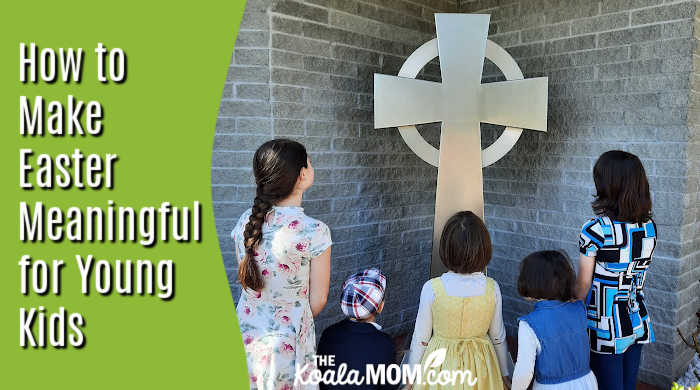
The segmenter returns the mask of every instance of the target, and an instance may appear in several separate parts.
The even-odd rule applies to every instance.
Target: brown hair
[[[517,290],[520,295],[527,298],[551,300],[568,301],[573,299],[573,289],[575,277],[574,271],[567,257],[563,252],[559,251],[548,250],[544,251],[534,252],[523,259],[520,265],[520,271],[517,282]]]
[[[492,252],[490,236],[482,220],[471,211],[462,211],[457,213],[448,220],[443,229],[440,241],[439,254],[442,263],[451,271],[462,274],[483,271],[490,261]]]
[[[637,156],[627,152],[615,150],[603,153],[594,165],[593,174],[596,190],[595,200],[591,204],[596,215],[603,215],[620,222],[643,223],[648,221],[651,217],[652,204],[647,177],[643,165]]]
[[[302,168],[307,166],[307,152],[303,145],[295,141],[284,139],[275,139],[267,142],[260,146],[255,153],[253,161],[253,170],[257,186],[256,193],[249,220],[245,226],[243,234],[245,254],[239,265],[238,278],[243,288],[248,288],[258,291],[265,286],[254,257],[255,251],[263,236],[262,227],[266,216],[274,204],[290,195],[294,188]]]

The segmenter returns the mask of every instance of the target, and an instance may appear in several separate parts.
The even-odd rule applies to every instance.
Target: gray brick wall
[[[666,388],[686,367],[693,353],[682,345],[675,331],[676,326],[686,331],[695,325],[695,312],[700,305],[699,264],[700,254],[698,188],[700,110],[696,111],[698,96],[691,88],[700,88],[696,50],[694,31],[696,1],[629,0],[583,1],[541,0],[483,0],[461,2],[461,12],[488,13],[492,15],[490,38],[505,47],[516,59],[527,77],[548,76],[550,81],[548,133],[526,132],[513,150],[501,161],[484,170],[487,223],[494,237],[495,254],[489,272],[498,280],[504,293],[504,313],[511,336],[516,332],[516,318],[531,308],[518,297],[515,287],[519,259],[531,251],[552,248],[564,248],[575,260],[578,228],[591,214],[590,204],[594,190],[591,172],[596,158],[607,149],[622,149],[635,153],[644,161],[653,194],[654,211],[659,227],[659,243],[646,287],[649,308],[656,332],[657,342],[645,348],[641,376],[643,380]],[[483,144],[489,144],[502,130],[484,125]],[[486,67],[485,82],[499,78],[495,69]]]
[[[386,330],[393,334],[411,331],[417,308],[420,285],[428,279],[436,178],[437,170],[417,159],[403,142],[396,129],[374,130],[372,124],[372,101],[373,72],[395,74],[409,53],[434,36],[434,12],[456,12],[456,0],[384,0],[380,1],[324,0],[294,1],[248,0],[223,94],[215,136],[212,166],[212,189],[218,235],[234,299],[240,295],[232,244],[229,234],[239,215],[250,206],[254,195],[254,182],[250,167],[254,150],[263,142],[274,137],[298,139],[308,147],[316,173],[315,185],[306,194],[303,206],[308,214],[329,223],[333,236],[331,289],[328,304],[316,321],[318,332],[343,317],[338,305],[342,283],[349,274],[370,266],[378,266],[387,274],[389,290],[384,312],[379,319]],[[439,81],[439,66],[431,63],[420,77]],[[422,131],[432,143],[439,143],[439,128],[427,125]]]
[[[689,300],[681,309],[682,314],[679,319],[681,329],[687,334],[694,328],[692,312],[700,307],[700,286],[690,284],[700,279],[700,46],[697,41],[700,37],[700,31],[697,27],[700,20],[700,7],[697,7],[695,17],[695,48],[693,54],[693,73],[691,77],[691,89],[689,97],[689,104],[688,119],[689,133],[687,149],[687,161],[685,165],[687,172],[687,190],[683,200],[685,208],[681,230],[681,257],[684,261],[682,268],[682,286],[690,286]],[[693,353],[690,349],[686,349],[684,354],[685,358]]]
[[[501,283],[508,333],[516,335],[516,318],[532,308],[518,297],[514,287],[519,260],[533,250],[563,248],[576,260],[577,233],[582,223],[591,215],[590,204],[594,190],[591,173],[594,161],[604,150],[623,149],[640,155],[649,175],[660,239],[647,284],[648,302],[658,341],[645,348],[641,379],[665,387],[684,370],[691,355],[674,332],[676,327],[688,332],[700,303],[700,100],[700,55],[696,48],[696,1],[628,0],[583,1],[565,0],[322,0],[295,1],[248,0],[223,94],[214,144],[212,186],[218,234],[234,298],[240,294],[229,232],[241,212],[250,205],[254,192],[250,163],[256,146],[273,137],[292,137],[307,145],[316,170],[316,183],[305,197],[305,211],[331,225],[334,241],[330,303],[317,320],[318,332],[341,317],[337,303],[343,278],[362,267],[380,266],[388,275],[387,305],[379,320],[391,334],[412,331],[421,284],[428,278],[436,170],[412,155],[395,129],[372,129],[372,73],[396,74],[406,56],[434,35],[433,12],[474,12],[491,14],[490,38],[505,47],[518,62],[527,77],[550,77],[549,132],[526,132],[505,159],[484,170],[487,224],[493,236],[494,256],[488,272]],[[489,145],[503,130],[497,126],[482,125],[482,144]],[[425,126],[420,131],[433,145],[439,144],[439,127]],[[432,62],[420,77],[439,81],[439,66]],[[484,73],[484,83],[502,78],[488,61]]]

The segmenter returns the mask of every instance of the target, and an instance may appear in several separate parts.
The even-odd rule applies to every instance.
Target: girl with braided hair
[[[295,374],[308,365],[302,376],[314,369],[315,335],[313,319],[324,307],[328,294],[330,278],[331,236],[327,225],[306,215],[301,207],[302,195],[313,184],[314,172],[303,145],[292,140],[276,139],[265,143],[259,147],[254,156],[253,167],[257,188],[252,208],[243,213],[232,232],[239,264],[238,277],[243,290],[237,305],[237,312],[246,353],[251,389],[299,389],[299,383],[295,384]]]

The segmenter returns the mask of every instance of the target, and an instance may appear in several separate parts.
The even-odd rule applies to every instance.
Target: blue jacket
[[[346,319],[325,329],[320,339],[316,355],[334,355],[334,367],[318,367],[323,372],[330,370],[336,370],[341,363],[347,363],[348,371],[352,369],[359,370],[360,376],[364,377],[366,370],[366,364],[391,364],[395,363],[396,354],[394,344],[389,335],[377,329],[369,323],[354,322]],[[398,387],[394,385],[369,385],[357,386],[325,385],[321,383],[320,390],[332,389],[336,390],[343,389],[390,389]]]
[[[538,301],[533,312],[519,319],[526,322],[533,330],[540,343],[541,349],[536,358],[535,367],[535,378],[539,384],[554,384],[566,382],[582,377],[590,372],[589,360],[590,356],[586,311],[582,301],[569,302],[553,301]]]

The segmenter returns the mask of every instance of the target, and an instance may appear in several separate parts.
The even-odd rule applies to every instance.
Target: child
[[[426,357],[433,351],[446,348],[445,361],[435,370],[469,370],[478,382],[471,388],[466,381],[458,386],[445,386],[444,388],[467,388],[481,390],[503,389],[504,382],[508,384],[508,354],[505,329],[502,319],[500,288],[494,280],[485,276],[483,272],[490,261],[492,249],[489,234],[482,220],[470,211],[461,211],[447,221],[442,233],[439,250],[440,259],[449,271],[441,276],[427,281],[423,287],[410,352],[406,364],[425,364]],[[414,385],[414,388],[424,388],[424,385]]]
[[[518,344],[518,355],[512,379],[512,390],[524,390],[528,388],[534,372],[535,378],[533,390],[597,390],[596,379],[589,365],[589,359],[586,311],[582,301],[572,301],[575,274],[565,255],[556,251],[542,251],[530,254],[521,263],[517,285],[518,293],[527,300],[537,301],[534,311],[519,319]]]
[[[648,313],[644,303],[643,286],[656,244],[657,230],[651,215],[652,205],[648,182],[643,165],[637,156],[623,151],[609,151],[600,156],[594,167],[593,174],[596,192],[592,207],[596,216],[584,224],[579,237],[579,269],[575,293],[578,300],[586,298],[591,355],[591,367],[598,379],[600,390],[635,390],[642,346],[655,340]]]
[[[393,342],[390,336],[381,331],[381,326],[374,322],[375,318],[383,309],[386,284],[386,278],[379,270],[372,268],[367,270],[354,274],[347,279],[343,286],[341,301],[341,309],[347,318],[325,329],[319,343],[317,355],[321,357],[328,357],[333,356],[333,366],[323,365],[319,368],[324,373],[329,370],[337,371],[341,364],[347,364],[347,373],[351,370],[357,370],[364,376],[367,364],[377,365],[382,364],[387,365],[395,363],[395,351]],[[321,382],[320,389],[340,389],[344,388],[361,389],[390,389],[396,386],[367,384],[362,386],[338,385],[329,385]]]

